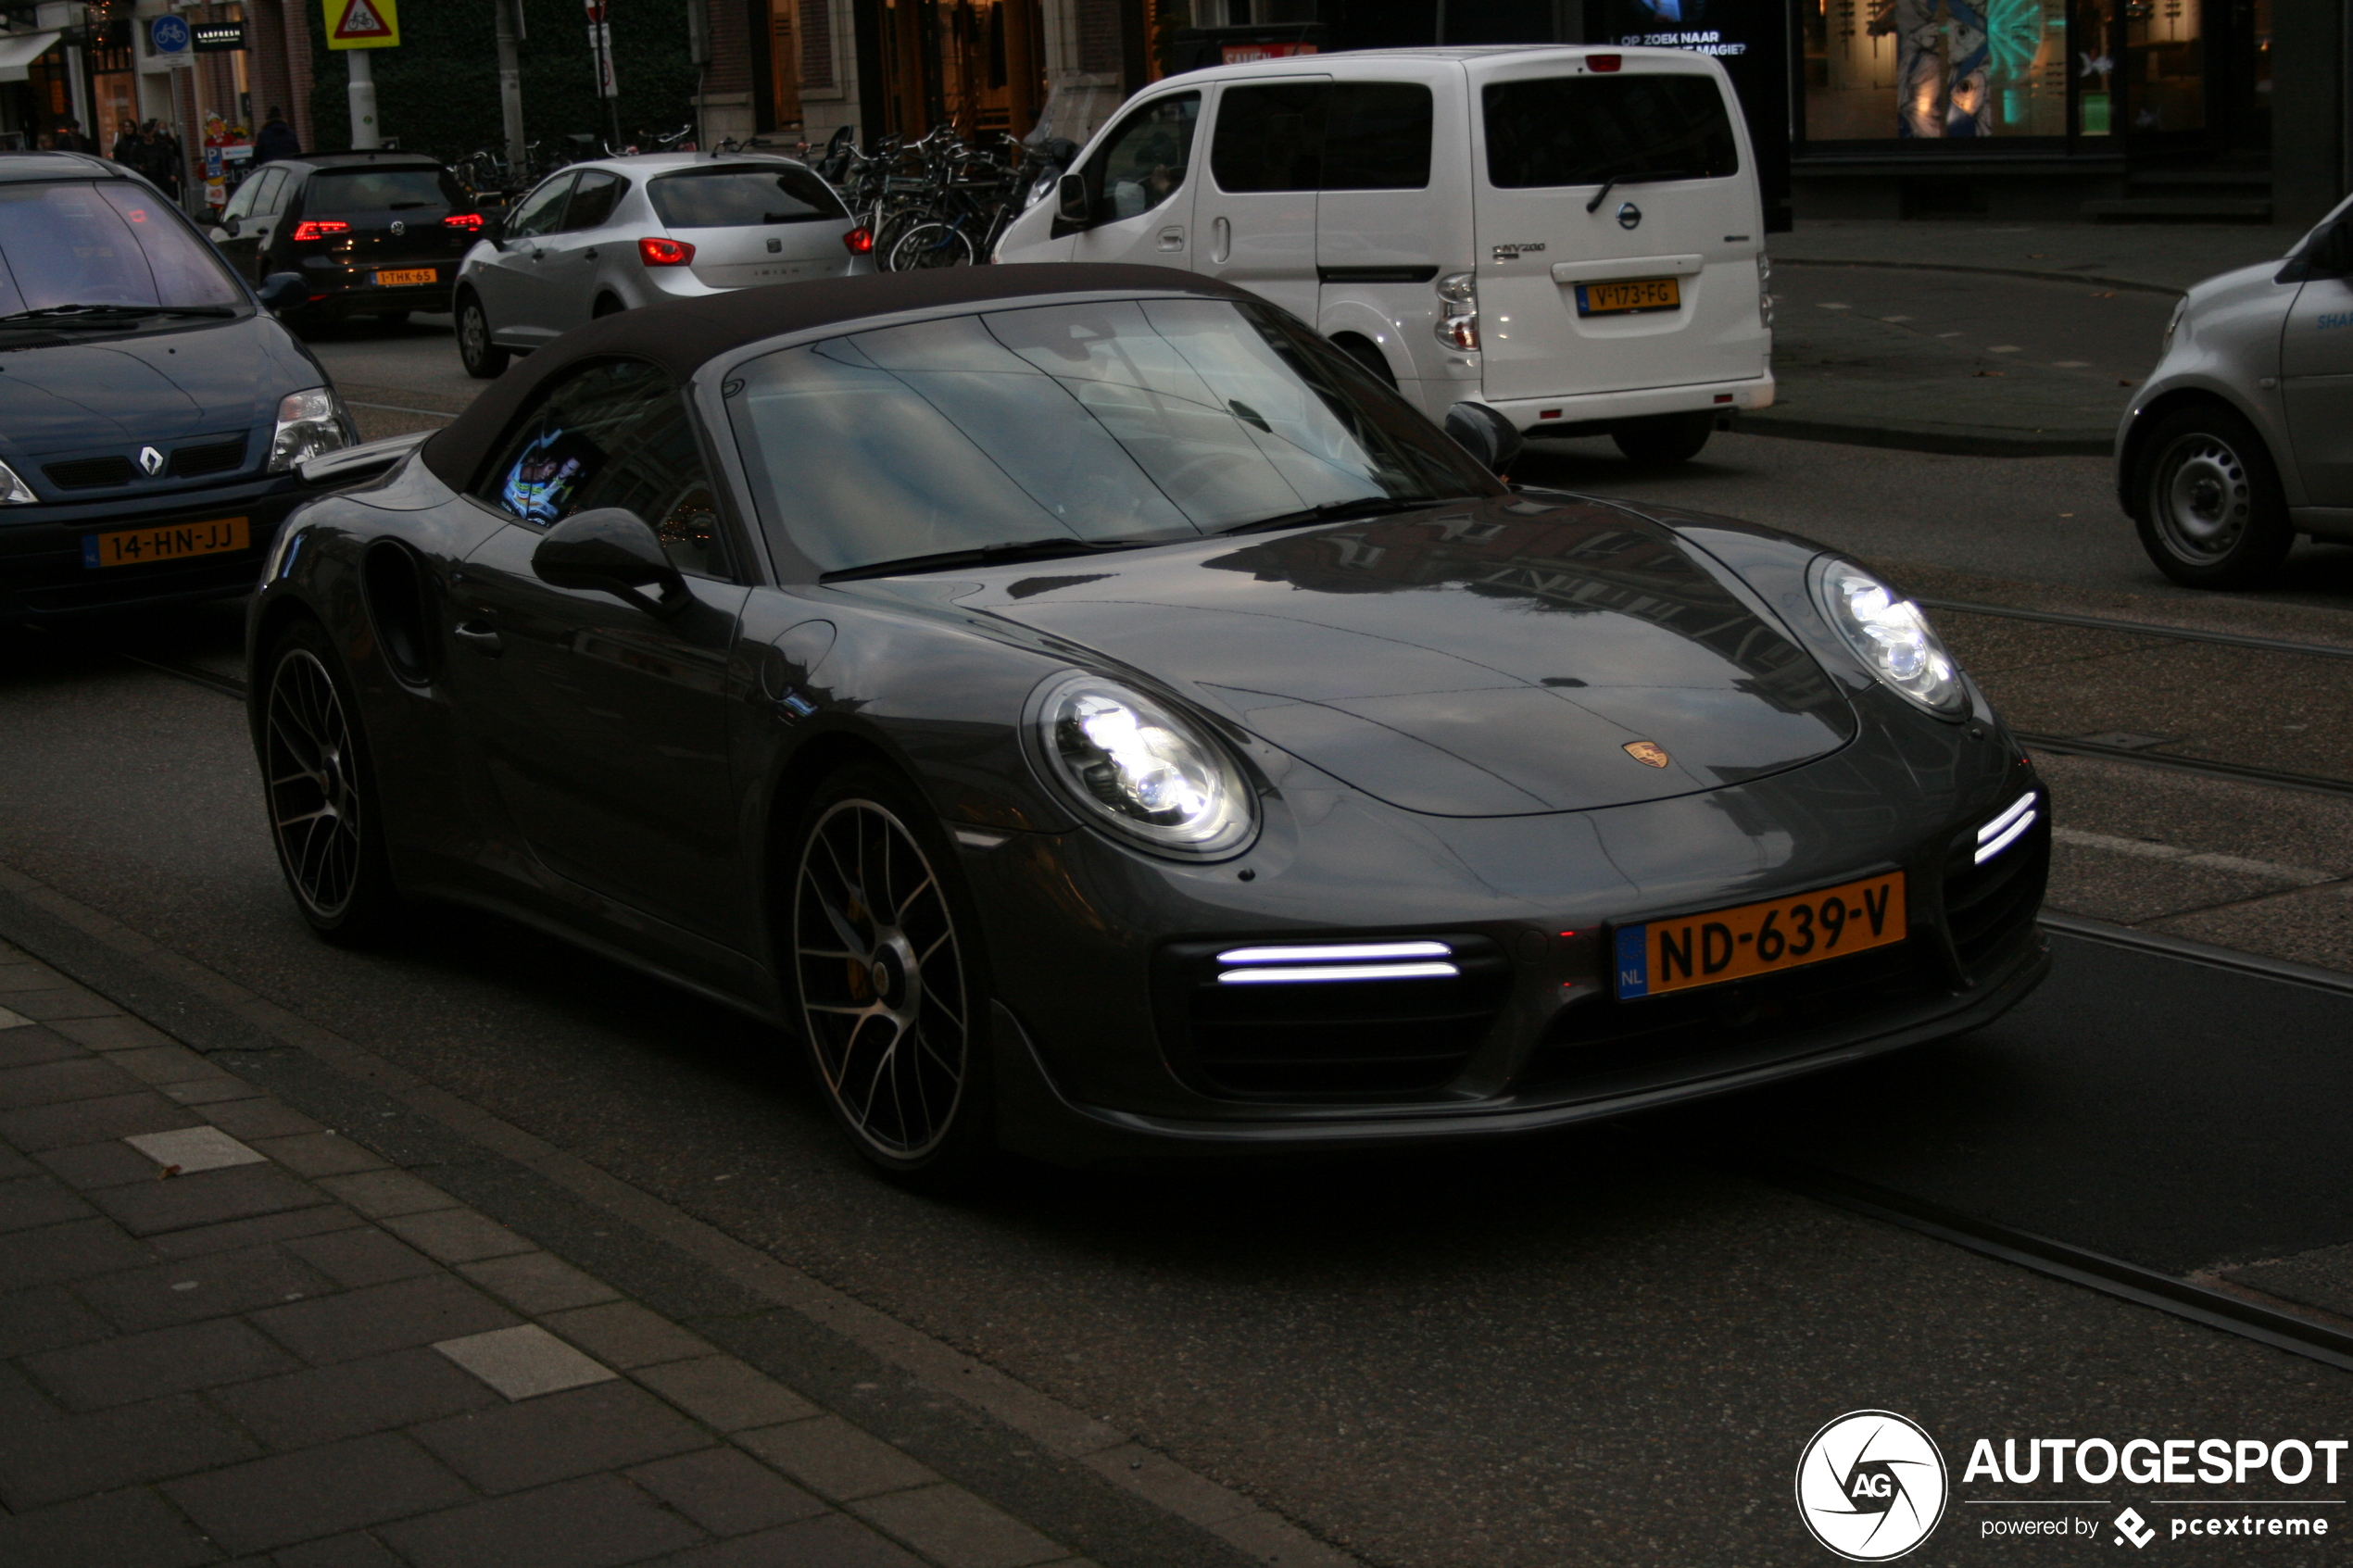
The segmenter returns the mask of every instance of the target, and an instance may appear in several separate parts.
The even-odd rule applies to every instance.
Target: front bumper
[[[0,513],[0,621],[42,620],[92,612],[233,596],[251,590],[281,524],[294,507],[319,492],[290,472],[237,483],[164,491],[84,503],[9,508]],[[246,518],[248,544],[245,549],[145,564],[90,568],[83,566],[83,537],[118,529],[203,522],[239,516]]]
[[[1058,930],[1057,942],[1010,944],[989,955],[998,1009],[992,1035],[1001,1142],[1021,1152],[1072,1164],[1130,1156],[1377,1147],[1531,1132],[1760,1084],[1963,1032],[1994,1019],[2033,989],[2048,965],[2036,926],[2050,856],[2048,799],[2020,754],[1991,721],[1970,733],[1940,724],[1872,737],[1795,771],[1695,796],[1593,812],[1513,819],[1420,819],[1339,791],[1317,802],[1310,780],[1295,777],[1246,859],[1256,872],[1245,886],[1233,867],[1147,868],[1084,834],[1023,834],[963,859],[990,931]],[[1621,1001],[1608,954],[1616,923],[1690,916],[1900,869],[1906,877],[1905,943],[1717,986]],[[1420,993],[1363,985],[1290,988],[1303,1006],[1232,1013],[1223,998],[1279,990],[1211,983],[1217,951],[1251,944],[1443,942],[1463,973]],[[2029,791],[2041,808],[2024,834],[1979,864],[1980,829]],[[1947,786],[1924,794],[1919,781],[1932,767]]]

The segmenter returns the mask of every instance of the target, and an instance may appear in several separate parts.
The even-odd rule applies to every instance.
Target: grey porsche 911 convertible
[[[1525,1132],[1764,1082],[1975,1028],[2018,1002],[2049,963],[2035,923],[2049,859],[2048,799],[2023,754],[1912,603],[1852,560],[1777,530],[1504,483],[1517,434],[1490,408],[1459,405],[1443,431],[1290,315],[1227,284],[1161,269],[1033,265],[837,280],[648,307],[582,327],[531,356],[444,432],[316,458],[308,477],[340,486],[293,516],[249,612],[250,716],[279,857],[301,913],[330,938],[362,940],[419,899],[483,905],[774,1022],[799,1037],[849,1139],[889,1174],[945,1185],[999,1148],[1069,1163],[1165,1153],[1381,1146]]]

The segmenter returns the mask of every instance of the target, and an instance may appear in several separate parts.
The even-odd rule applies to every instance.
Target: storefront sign
[[[1314,54],[1318,52],[1315,44],[1305,43],[1265,43],[1262,44],[1227,44],[1222,47],[1222,63],[1234,64]]]
[[[245,46],[244,21],[197,22],[191,29],[193,49],[197,52],[230,52],[241,50]]]

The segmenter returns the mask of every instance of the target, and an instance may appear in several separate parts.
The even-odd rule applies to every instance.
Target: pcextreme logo
[[[1864,1410],[1840,1416],[1818,1430],[1806,1446],[1797,1467],[1795,1492],[1800,1516],[1818,1543],[1841,1558],[1858,1562],[1886,1562],[1907,1554],[1929,1537],[1944,1515],[1948,1497],[1948,1477],[1941,1452],[1924,1429],[1907,1418],[1886,1411]]]

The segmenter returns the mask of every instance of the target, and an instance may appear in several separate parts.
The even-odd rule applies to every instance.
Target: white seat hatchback
[[[1638,460],[1676,461],[1695,454],[1724,416],[1772,403],[1768,274],[1755,162],[1728,79],[1712,57],[1673,50],[1553,46],[1349,52],[1213,68],[1168,79],[1141,93],[1094,138],[1051,199],[1036,205],[1007,230],[996,259],[1150,262],[1209,273],[1250,289],[1307,320],[1436,418],[1457,401],[1484,401],[1529,433],[1612,434]]]
[[[769,157],[657,153],[586,162],[560,169],[512,205],[461,261],[452,305],[460,355],[469,373],[487,380],[502,372],[512,351],[533,348],[593,318],[661,300],[871,270],[872,240],[821,176],[795,160]]]

